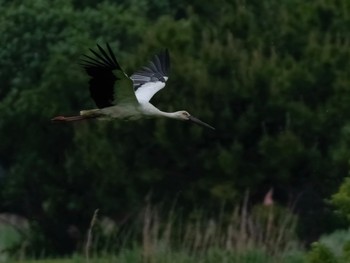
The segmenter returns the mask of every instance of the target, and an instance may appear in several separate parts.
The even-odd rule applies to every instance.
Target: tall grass
[[[289,209],[280,207],[272,203],[249,206],[249,194],[247,193],[242,203],[231,208],[230,210],[223,208],[217,213],[211,213],[202,209],[196,209],[186,215],[174,207],[167,209],[160,205],[154,205],[148,199],[145,203],[144,208],[127,223],[119,226],[111,220],[107,220],[95,212],[92,218],[90,227],[87,232],[87,240],[84,247],[73,258],[56,260],[46,260],[38,261],[44,263],[48,262],[82,263],[107,262],[130,263],[138,262],[151,263],[188,263],[192,262],[215,263],[223,262],[242,263],[303,263],[303,253],[295,234],[297,219]]]
[[[242,204],[236,206],[229,211],[224,210],[214,215],[199,209],[194,211],[187,216],[181,216],[181,213],[174,208],[169,209],[168,213],[164,213],[164,207],[153,205],[148,201],[127,232],[126,230],[110,243],[114,249],[106,249],[104,254],[109,256],[112,252],[117,260],[114,262],[144,262],[148,263],[159,262],[247,262],[257,263],[280,262],[303,262],[301,249],[295,234],[297,219],[290,210],[273,205],[259,205],[249,208],[249,194],[247,193]],[[92,242],[97,246],[100,238],[97,232]],[[94,256],[100,256],[104,253],[95,251]]]

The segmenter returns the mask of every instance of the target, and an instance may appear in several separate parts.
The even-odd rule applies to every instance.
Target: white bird
[[[55,122],[67,122],[84,120],[89,119],[123,119],[134,120],[147,117],[164,117],[186,121],[190,121],[208,128],[215,129],[211,126],[190,115],[187,111],[165,112],[158,109],[149,102],[155,93],[164,88],[168,79],[168,73],[170,65],[170,60],[168,51],[166,50],[154,56],[147,66],[144,66],[129,77],[124,72],[117,61],[110,47],[107,42],[107,50],[104,50],[101,46],[97,45],[99,52],[89,49],[96,57],[84,55],[86,59],[82,60],[81,64],[91,78],[89,85],[90,94],[98,109],[84,110],[80,111],[80,115],[67,117],[63,116],[57,116],[51,120]]]

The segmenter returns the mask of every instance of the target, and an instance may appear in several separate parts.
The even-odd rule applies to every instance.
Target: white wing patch
[[[133,82],[133,85],[136,97],[139,103],[144,102],[148,102],[152,98],[154,94],[160,90],[165,87],[168,77],[168,73],[170,65],[170,60],[168,50],[163,50],[165,51],[158,53],[160,54],[155,55],[151,61],[149,61],[148,65],[143,67],[138,71],[131,75],[130,78]]]
[[[160,90],[165,87],[165,82],[159,81],[155,81],[157,82],[148,82],[140,86],[135,92],[135,94],[139,103],[146,102],[148,102],[154,95],[156,93]]]

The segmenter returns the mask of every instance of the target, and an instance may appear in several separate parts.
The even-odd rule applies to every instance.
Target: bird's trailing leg
[[[51,119],[52,122],[65,122],[80,121],[88,118],[84,116],[72,116],[68,117],[62,116],[58,116]]]
[[[68,116],[70,117],[62,116],[57,116],[50,120],[53,122],[68,122],[79,121],[87,119],[95,118],[101,116],[101,114],[99,111],[99,109],[93,109],[91,110],[84,110],[80,112],[80,115],[76,116]]]

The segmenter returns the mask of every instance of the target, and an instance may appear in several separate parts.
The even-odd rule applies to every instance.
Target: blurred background
[[[208,252],[211,248],[237,253],[257,248],[262,254],[275,255],[283,251],[308,251],[310,258],[329,253],[341,257],[342,247],[349,247],[350,189],[349,169],[350,151],[350,1],[338,0],[266,0],[219,0],[215,1],[153,0],[88,1],[74,0],[0,0],[0,248],[4,257],[54,257],[83,253],[94,210],[99,209],[92,242],[93,250],[119,254],[120,248],[139,247],[144,258],[151,257],[162,247]],[[52,124],[49,119],[59,114],[74,115],[82,109],[95,108],[88,91],[88,78],[79,64],[79,59],[98,43],[103,46],[110,43],[118,60],[129,75],[146,63],[153,54],[164,48],[170,49],[171,73],[166,88],[153,97],[152,103],[164,111],[186,110],[215,127],[215,132],[185,123],[168,120],[150,120],[131,122],[82,122],[66,125]],[[335,243],[334,233],[341,233],[343,243]],[[327,246],[319,240],[321,236],[332,245]]]

